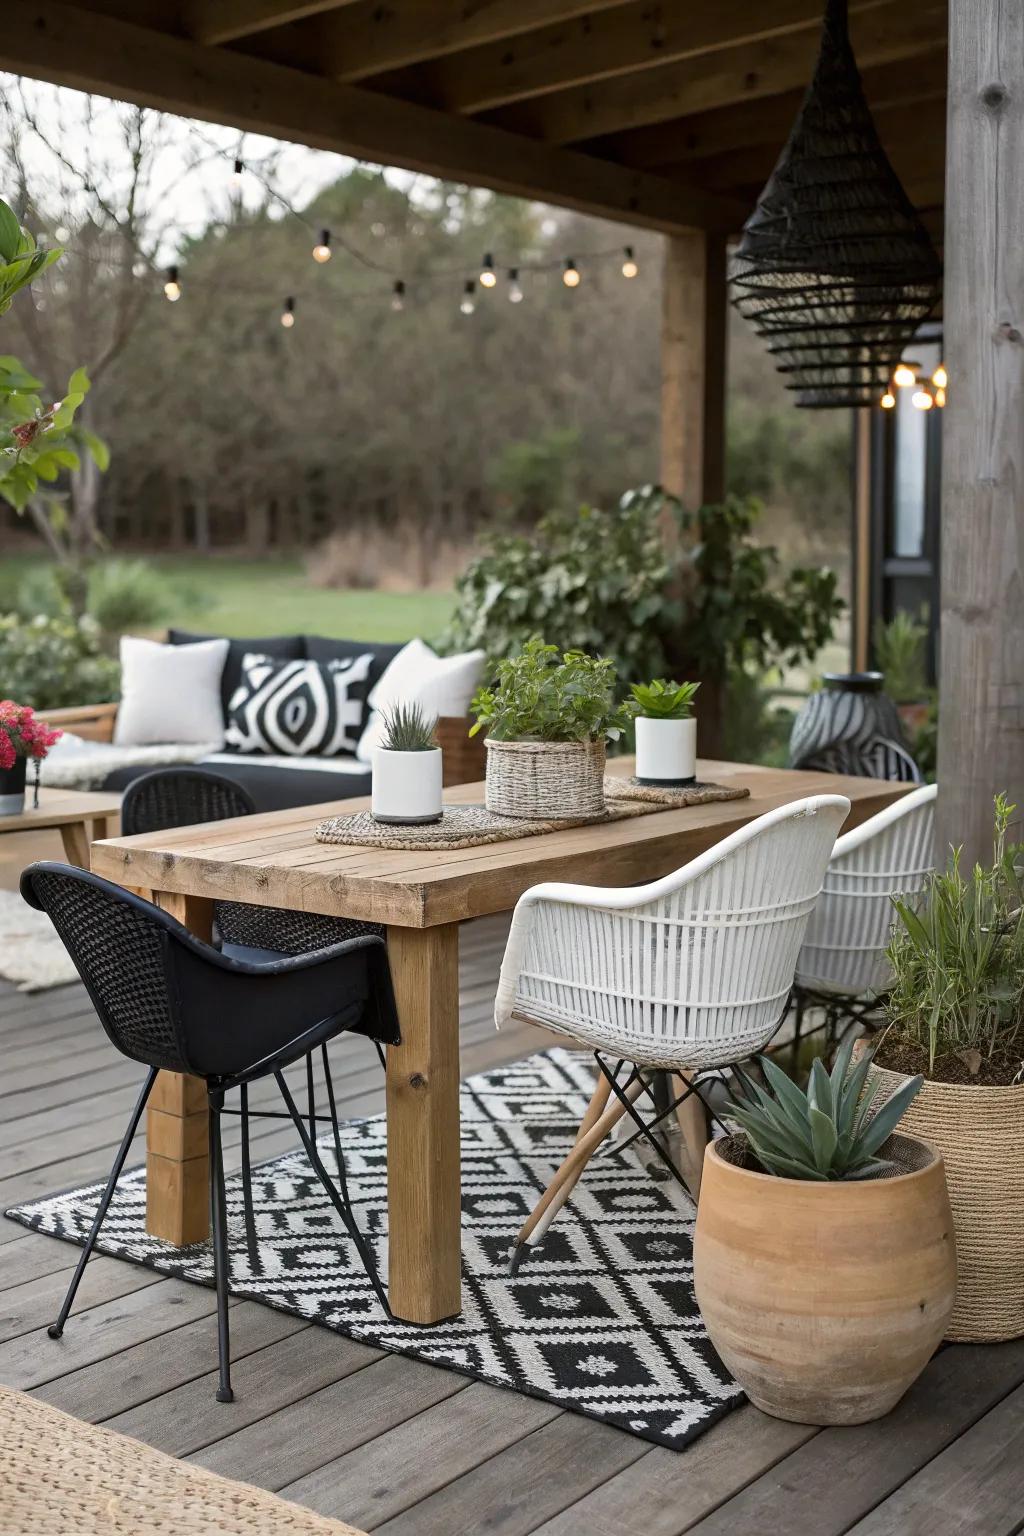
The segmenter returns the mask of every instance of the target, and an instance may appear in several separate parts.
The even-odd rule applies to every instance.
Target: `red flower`
[[[10,768],[19,755],[42,760],[62,734],[60,730],[51,729],[44,721],[37,719],[31,707],[18,705],[12,700],[0,700],[0,768]]]

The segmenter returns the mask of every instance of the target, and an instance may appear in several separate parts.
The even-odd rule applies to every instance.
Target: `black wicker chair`
[[[224,776],[203,768],[175,767],[152,771],[134,781],[125,793],[121,813],[121,835],[128,836],[254,814],[257,806],[247,791]],[[234,902],[218,901],[214,908],[214,926],[221,952],[242,959],[260,960],[282,955],[295,956],[330,947],[362,934],[384,935],[383,925]]]
[[[247,1126],[249,1111],[247,1085],[272,1075],[315,1172],[354,1243],[382,1307],[390,1317],[386,1294],[370,1251],[351,1212],[326,1042],[345,1030],[356,1030],[381,1043],[398,1044],[399,1029],[385,944],[378,935],[364,934],[322,951],[258,964],[224,956],[154,905],[93,874],[53,862],[29,865],[21,879],[21,893],[28,904],[48,914],[78,969],[109,1039],[121,1053],[149,1069],[102,1195],[85,1247],[50,1337],[60,1338],[159,1069],[191,1074],[206,1081],[210,1114],[210,1175],[219,1354],[218,1401],[231,1402],[225,1183],[220,1128],[226,1093],[239,1087],[243,1125],[243,1182],[247,1241],[253,1253],[256,1244],[247,1150]],[[311,1099],[306,1125],[283,1076],[283,1069],[321,1049],[330,1114],[317,1116]],[[317,1120],[331,1121],[338,1183],[327,1172],[314,1139]]]

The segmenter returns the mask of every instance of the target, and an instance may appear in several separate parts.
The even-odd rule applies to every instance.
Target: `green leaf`
[[[898,1122],[923,1085],[924,1078],[919,1075],[902,1084],[885,1104],[881,1106],[876,1115],[866,1127],[858,1142],[859,1150],[866,1155],[874,1154],[894,1131]]]
[[[6,263],[13,261],[19,250],[21,243],[21,228],[17,218],[11,209],[4,201],[0,199],[0,258]]]
[[[830,1169],[837,1144],[837,1135],[835,1126],[829,1115],[813,1105],[809,1112],[809,1118],[815,1167],[824,1174]]]

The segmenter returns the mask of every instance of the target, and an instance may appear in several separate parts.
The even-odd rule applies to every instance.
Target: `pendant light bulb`
[[[573,259],[569,257],[565,262],[562,278],[564,285],[568,288],[572,289],[577,287],[581,280],[581,275]]]
[[[881,409],[890,410],[896,406],[896,398],[891,389],[888,389],[882,396],[880,400]]]
[[[937,389],[944,390],[948,387],[948,374],[944,364],[941,363],[936,369],[932,376],[932,382]]]
[[[621,269],[622,276],[627,279],[633,279],[638,275],[639,267],[634,254],[634,250],[632,246],[626,246],[624,249],[624,258]]]
[[[324,264],[330,260],[332,254],[330,246],[330,229],[322,229],[319,242],[313,247],[312,254],[314,260],[319,264]]]
[[[405,285],[403,281],[399,279],[394,283],[391,301],[391,308],[393,312],[400,313],[404,308]]]
[[[181,298],[181,290],[178,267],[173,265],[167,269],[166,280],[164,286],[164,292],[168,301],[175,302]]]
[[[893,381],[898,388],[906,388],[915,385],[917,381],[915,369],[906,363],[900,363],[894,372]]]
[[[927,411],[931,409],[935,403],[934,399],[930,391],[926,389],[917,389],[912,396],[912,403],[915,408],[922,411]]]
[[[463,297],[460,306],[461,313],[468,316],[473,314],[475,309],[475,283],[471,280],[467,280],[464,287]]]
[[[293,297],[287,297],[285,302],[280,319],[281,326],[289,330],[295,326],[295,301]]]
[[[519,281],[519,277],[518,268],[510,268],[508,272],[508,280],[509,284],[508,295],[509,302],[515,304],[521,303],[524,297],[523,291]]]
[[[480,286],[490,289],[496,287],[497,277],[494,267],[493,257],[491,253],[486,253],[483,259],[482,268],[479,277]]]

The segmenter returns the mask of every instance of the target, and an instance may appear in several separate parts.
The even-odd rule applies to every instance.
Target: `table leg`
[[[208,1107],[205,1083],[199,1078],[163,1070],[158,1076],[147,1110],[147,1232],[181,1247],[206,1239],[209,1229]],[[213,904],[207,899],[155,892],[154,901],[190,929],[197,937],[210,941]]]
[[[387,1112],[389,1243],[389,1301],[398,1319],[430,1325],[460,1313],[461,1217],[459,1095],[458,924],[423,929],[392,927],[388,929],[388,947],[403,1042],[387,1051]]]
[[[60,830],[65,855],[69,863],[87,871],[90,867],[90,840],[87,836],[84,822],[74,822],[61,825]]]

